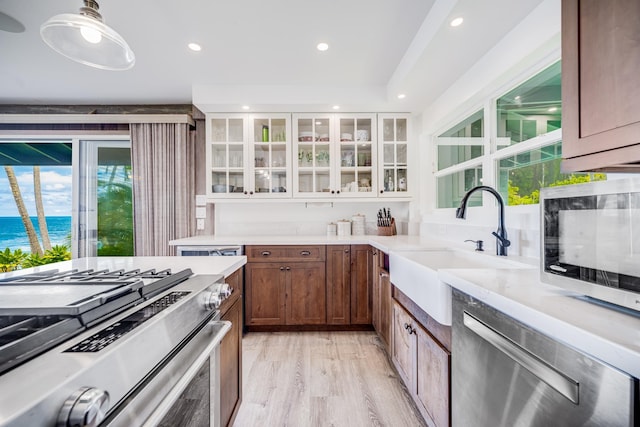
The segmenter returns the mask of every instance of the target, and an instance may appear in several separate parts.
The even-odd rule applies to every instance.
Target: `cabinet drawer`
[[[282,261],[286,262],[301,261],[325,261],[326,253],[326,249],[324,245],[320,245],[274,246],[246,246],[246,254],[248,258],[248,262],[261,262]]]

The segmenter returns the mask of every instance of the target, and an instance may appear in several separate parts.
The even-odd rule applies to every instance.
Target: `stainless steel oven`
[[[640,179],[630,179],[605,181],[542,189],[540,202],[541,214],[541,277],[544,282],[576,291],[586,296],[636,310],[640,310]]]
[[[45,271],[23,276],[18,275],[0,279],[0,422],[0,426],[60,427],[103,426],[219,426],[219,345],[231,325],[219,319],[219,304],[231,294],[221,275],[195,275],[188,269],[177,272],[166,270],[96,270]]]

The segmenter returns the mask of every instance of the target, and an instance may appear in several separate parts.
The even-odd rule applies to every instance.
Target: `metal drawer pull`
[[[265,256],[270,256],[271,254],[271,252],[269,251],[262,251],[261,255],[267,257]]]
[[[502,334],[494,330],[468,313],[463,311],[463,319],[464,325],[524,368],[564,396],[575,404],[579,404],[579,386],[577,382],[558,371],[557,369],[545,362],[529,351]]]
[[[301,256],[310,256],[311,254],[311,252],[306,250],[302,251],[300,253]]]

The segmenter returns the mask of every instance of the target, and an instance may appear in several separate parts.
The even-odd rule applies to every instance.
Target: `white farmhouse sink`
[[[446,269],[489,268],[495,269],[516,268],[534,268],[529,265],[511,260],[507,257],[501,257],[467,251],[451,249],[444,249],[440,250],[408,251],[390,251],[390,277],[393,284],[440,324],[451,325],[452,292],[450,286],[440,281],[437,270]]]

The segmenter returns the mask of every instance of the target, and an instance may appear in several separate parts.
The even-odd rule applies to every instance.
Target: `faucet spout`
[[[511,243],[507,238],[507,234],[504,222],[504,202],[500,194],[494,189],[488,186],[476,186],[465,193],[461,201],[460,205],[456,210],[456,218],[461,219],[466,219],[466,210],[469,197],[476,191],[486,191],[492,194],[497,200],[499,205],[498,220],[498,227],[496,231],[491,234],[497,238],[496,250],[496,254],[500,256],[507,256],[507,248]]]

